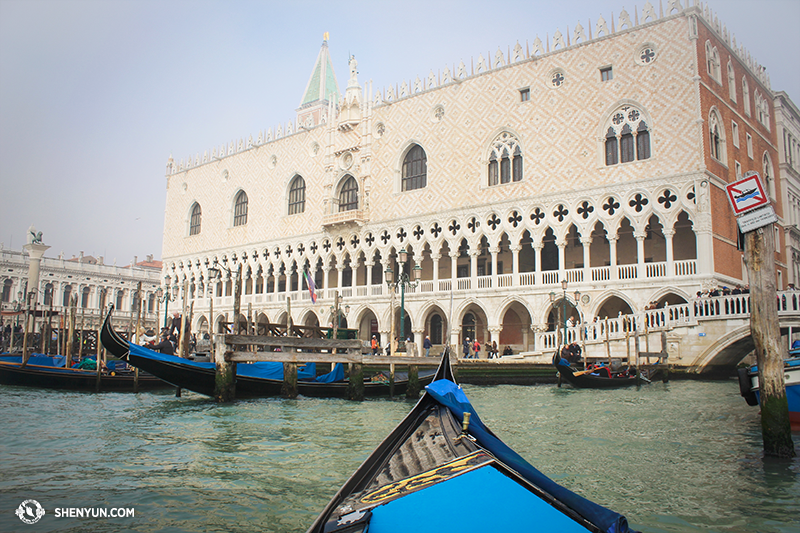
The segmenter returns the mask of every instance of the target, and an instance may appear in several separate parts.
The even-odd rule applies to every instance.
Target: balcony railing
[[[538,286],[550,290],[554,286],[559,286],[563,278],[572,286],[587,282],[607,282],[612,280],[612,266],[530,272],[521,272],[516,275],[512,274],[483,275],[475,278],[463,277],[453,279],[421,280],[416,287],[406,285],[405,294],[424,294],[431,295],[462,291],[493,291],[518,287],[532,288]],[[744,297],[705,298],[692,315],[699,317],[742,314],[750,312]],[[388,293],[383,283],[335,288],[317,288],[316,293],[318,299],[333,299],[336,291],[344,298],[368,299],[378,296],[386,297]],[[242,304],[272,304],[285,302],[287,297],[295,301],[310,302],[310,294],[307,289],[284,291],[246,294],[242,298]],[[649,279],[666,278],[669,270],[669,262],[644,263],[644,275]],[[640,279],[638,263],[615,266],[619,281]],[[697,260],[681,260],[673,263],[675,276],[681,277],[697,273]],[[233,296],[214,297],[214,307],[220,309],[233,306]],[[800,291],[787,295],[783,305],[797,309],[800,304]],[[653,318],[655,323],[679,320],[670,316]],[[201,302],[205,300],[207,306],[207,298],[199,298]]]

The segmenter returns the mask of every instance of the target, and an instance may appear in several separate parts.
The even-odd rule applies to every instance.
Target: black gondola
[[[131,392],[135,390],[153,390],[169,388],[169,384],[152,375],[142,373],[136,378],[133,371],[118,371],[101,373],[99,383],[96,370],[86,370],[74,368],[64,368],[63,357],[52,357],[38,354],[31,357],[26,364],[22,365],[21,356],[3,354],[0,358],[0,384],[81,391],[100,392],[112,391],[121,392]]]
[[[101,329],[101,343],[110,353],[134,366],[152,374],[177,387],[213,397],[215,390],[216,371],[214,362],[200,362],[159,353],[129,342],[114,331],[111,322],[112,306]],[[278,396],[282,394],[283,380],[282,375],[283,367],[282,363],[258,362],[249,364],[238,364],[235,391],[236,398],[246,398]],[[298,393],[303,396],[344,398],[348,396],[348,383],[344,378],[344,373],[339,363],[331,374],[315,378],[314,365],[308,365],[305,373],[298,371]],[[390,392],[389,382],[369,380],[364,383],[364,396],[388,396]],[[393,394],[401,395],[407,392],[408,378],[396,373]],[[433,373],[419,373],[420,387],[432,382]]]
[[[553,358],[553,364],[557,370],[562,379],[577,388],[591,388],[596,389],[628,387],[643,383],[648,383],[649,379],[641,376],[637,379],[636,371],[631,371],[613,372],[609,366],[596,367],[590,370],[579,371],[572,367],[566,360],[559,356],[557,351]]]
[[[626,533],[630,531],[625,517],[573,493],[549,479],[512,450],[485,427],[461,389],[455,382],[446,350],[433,382],[411,412],[380,444],[340,489],[311,526],[307,533],[372,533],[457,531],[461,533],[498,531],[509,532],[533,532],[537,531]]]

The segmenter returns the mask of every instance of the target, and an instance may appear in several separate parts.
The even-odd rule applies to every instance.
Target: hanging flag
[[[317,297],[315,293],[315,284],[308,271],[304,269],[303,275],[310,293],[310,298],[311,296],[312,303],[316,303]]]

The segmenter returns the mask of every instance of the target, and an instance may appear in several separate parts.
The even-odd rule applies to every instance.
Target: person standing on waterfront
[[[423,347],[425,350],[425,357],[429,357],[430,355],[430,350],[432,346],[429,336],[426,336],[423,343]]]
[[[379,345],[375,335],[373,335],[371,341],[371,347],[373,356],[377,356],[379,348]]]
[[[467,336],[464,341],[462,346],[463,352],[463,358],[467,359],[470,358],[470,340]]]

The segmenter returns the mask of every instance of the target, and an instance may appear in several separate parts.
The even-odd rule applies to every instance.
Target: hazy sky
[[[31,223],[43,233],[48,256],[85,254],[105,257],[106,263],[128,264],[134,256],[161,255],[165,197],[165,165],[170,154],[178,161],[293,120],[325,33],[330,32],[329,45],[341,92],[347,87],[349,53],[356,56],[361,84],[373,79],[376,90],[420,77],[477,56],[550,36],[558,29],[572,32],[577,22],[593,30],[599,14],[609,23],[625,7],[634,18],[634,6],[640,13],[646,1],[588,0],[482,2],[467,0],[343,1],[83,0],[0,0],[0,240],[6,248],[21,249]],[[709,4],[726,26],[768,71],[773,90],[784,90],[800,106],[800,0],[715,0]]]

